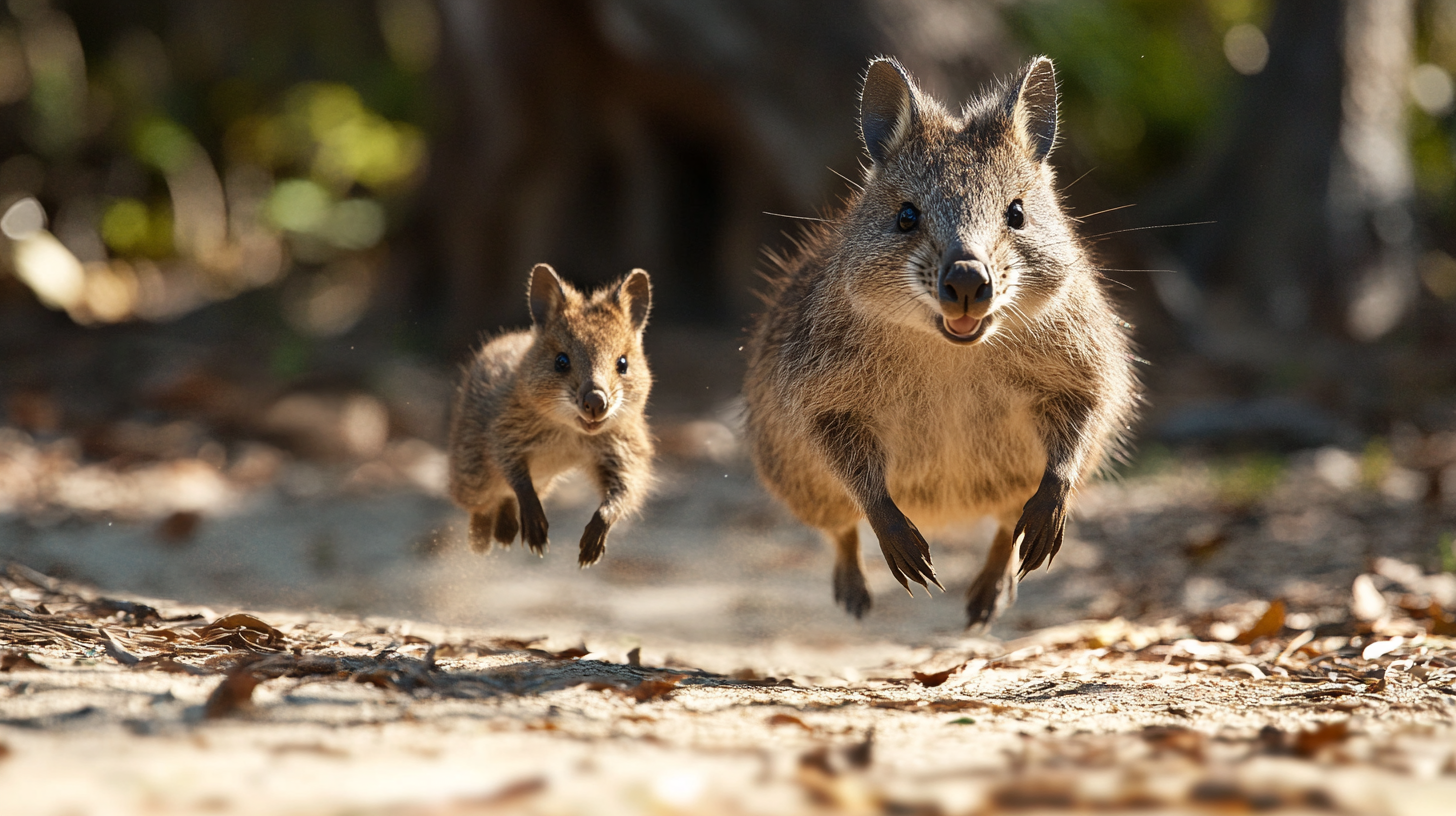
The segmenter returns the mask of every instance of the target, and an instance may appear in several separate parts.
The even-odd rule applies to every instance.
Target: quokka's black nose
[[[593,390],[586,395],[582,401],[582,410],[593,420],[599,420],[605,416],[607,407],[607,399],[605,393],[599,390]]]
[[[940,278],[939,295],[943,302],[964,304],[968,311],[972,305],[988,302],[993,294],[993,286],[984,264],[978,260],[958,260],[943,268]]]

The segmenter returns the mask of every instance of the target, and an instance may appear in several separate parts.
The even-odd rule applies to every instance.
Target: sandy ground
[[[614,531],[605,562],[583,572],[570,551],[594,501],[582,483],[567,483],[547,505],[556,544],[544,560],[518,548],[475,556],[462,545],[463,516],[440,497],[437,449],[395,446],[363,466],[278,462],[266,479],[248,478],[240,463],[168,462],[111,470],[82,464],[63,449],[13,433],[0,441],[11,468],[47,473],[22,486],[0,466],[12,500],[0,523],[0,557],[13,560],[0,588],[0,812],[19,813],[970,813],[1086,811],[1456,813],[1456,620],[1456,584],[1436,543],[1456,525],[1454,497],[1428,494],[1419,475],[1371,457],[1327,448],[1279,461],[1161,462],[1086,491],[1070,539],[1051,570],[1028,578],[1016,607],[983,637],[966,634],[958,595],[978,566],[990,529],[973,527],[932,536],[936,568],[949,592],[909,597],[892,582],[871,542],[866,553],[876,608],[858,623],[832,606],[829,550],[760,492],[725,422],[695,421],[669,428],[659,494],[641,521]]]

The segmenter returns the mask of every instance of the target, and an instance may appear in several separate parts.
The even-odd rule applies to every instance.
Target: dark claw
[[[1023,576],[1047,562],[1048,566],[1062,544],[1067,511],[1066,505],[1069,491],[1066,481],[1047,471],[1037,491],[1025,506],[1013,534],[1013,541],[1021,539],[1020,551],[1021,563],[1018,575]]]
[[[913,523],[891,504],[878,514],[879,519],[871,519],[871,526],[875,531],[884,555],[892,573],[905,589],[913,595],[909,588],[909,580],[927,588],[931,584],[943,590],[933,571],[928,544]]]
[[[538,502],[531,505],[522,505],[521,510],[521,524],[523,540],[538,557],[544,554],[548,545],[548,529],[549,525],[543,509]]]
[[[604,554],[607,535],[611,525],[604,520],[598,511],[593,516],[586,527],[580,542],[579,567],[588,567],[598,562]]]
[[[862,619],[872,605],[872,599],[867,587],[864,575],[857,562],[846,566],[836,565],[833,577],[834,598],[836,602],[858,619]]]

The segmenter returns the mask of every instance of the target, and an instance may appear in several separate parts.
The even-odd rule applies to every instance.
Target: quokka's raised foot
[[[861,96],[860,125],[870,165],[862,187],[838,215],[805,233],[800,251],[782,261],[750,338],[745,389],[750,450],[762,480],[801,520],[822,530],[835,547],[834,597],[849,613],[862,617],[871,607],[854,525],[867,518],[892,574],[901,585],[939,586],[919,523],[941,527],[990,515],[1000,523],[985,565],[965,596],[969,624],[986,625],[1015,600],[1016,577],[1051,561],[1061,544],[1074,491],[1122,441],[1139,394],[1125,337],[1093,266],[1061,207],[1048,158],[1057,137],[1057,93],[1052,63],[1038,57],[1009,81],[973,98],[956,114],[924,94],[900,64],[887,58],[870,63]]]
[[[529,289],[532,329],[500,335],[482,346],[467,367],[454,404],[449,447],[450,493],[455,502],[470,513],[469,538],[473,550],[487,552],[495,542],[508,547],[518,535],[533,552],[543,555],[548,547],[549,524],[541,502],[559,476],[574,469],[584,469],[603,497],[579,542],[578,564],[588,566],[603,558],[611,525],[641,508],[651,483],[653,448],[644,411],[652,380],[642,348],[642,336],[650,308],[651,290],[648,273],[637,269],[618,283],[587,296],[562,281],[552,268],[542,263],[533,270]]]

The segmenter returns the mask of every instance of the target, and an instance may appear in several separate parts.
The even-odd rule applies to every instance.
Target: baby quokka
[[[602,558],[611,525],[640,509],[650,486],[653,450],[644,411],[652,381],[641,342],[652,299],[648,273],[637,268],[618,283],[585,296],[563,281],[549,265],[538,264],[533,270],[528,291],[532,329],[501,334],[484,345],[469,363],[455,401],[449,443],[450,494],[456,503],[470,513],[469,543],[478,552],[488,551],[493,541],[509,546],[518,534],[533,551],[542,555],[548,543],[548,522],[541,503],[559,476],[580,467],[599,488],[602,500],[580,539],[579,564],[587,567]]]

